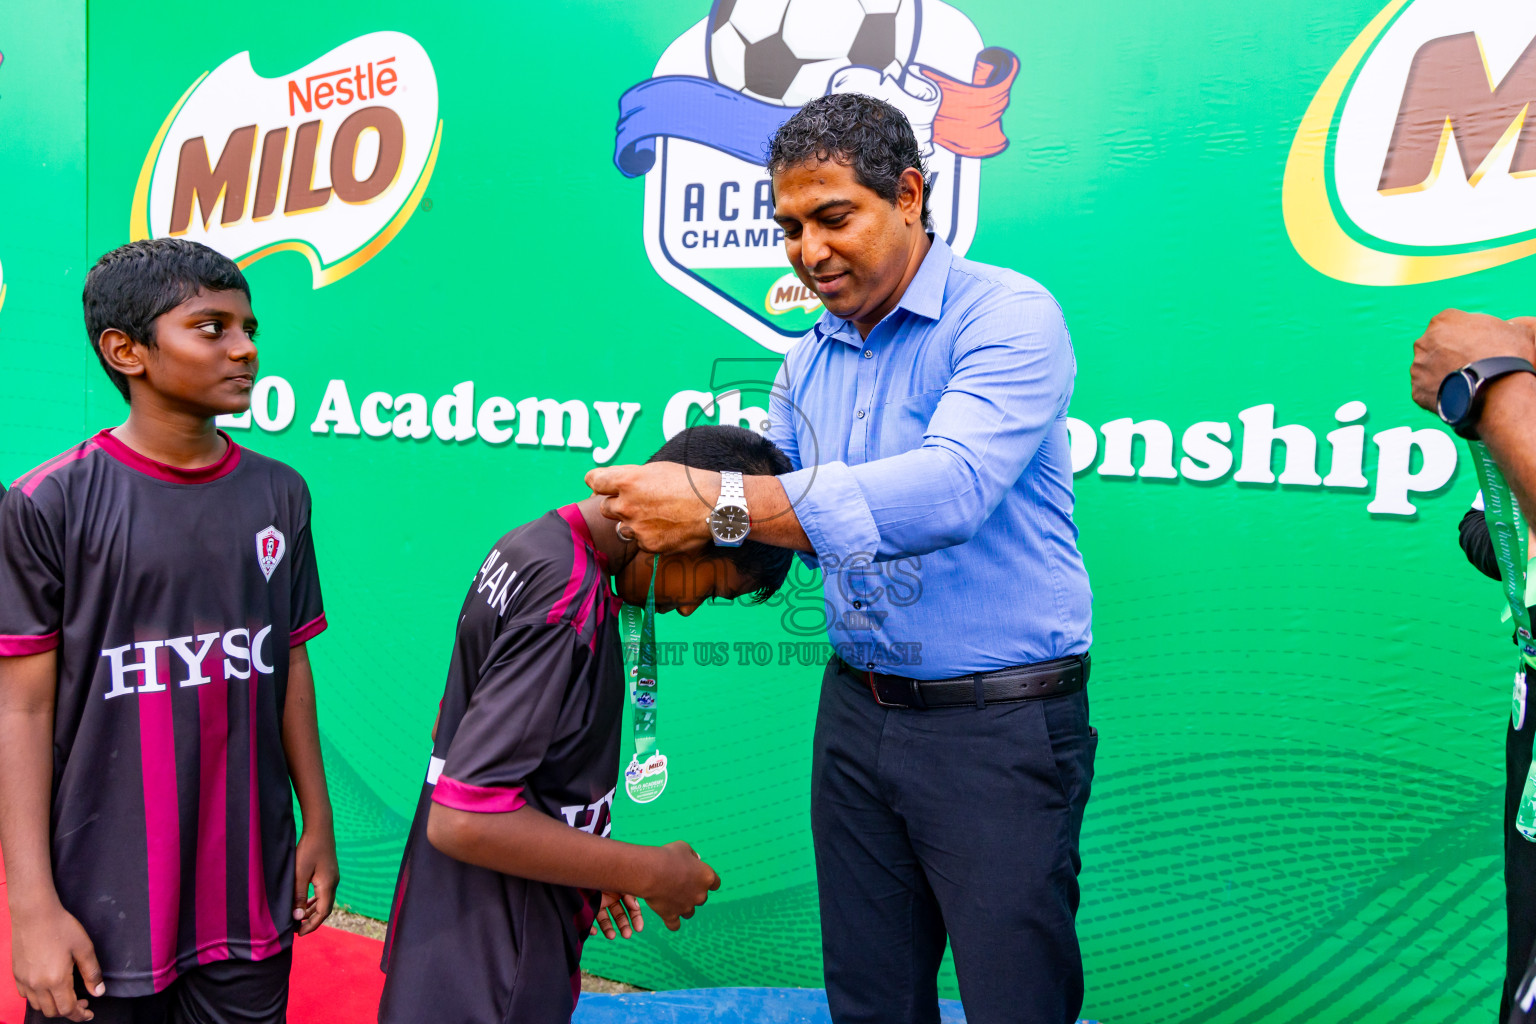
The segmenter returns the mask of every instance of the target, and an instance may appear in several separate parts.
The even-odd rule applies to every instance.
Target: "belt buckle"
[[[899,701],[887,701],[884,697],[882,691],[890,692],[894,698],[899,694],[904,698],[910,697],[913,691],[913,682],[909,680],[902,680],[906,685],[897,684],[893,681],[887,684],[877,681],[874,671],[865,671],[866,680],[878,706],[885,708],[910,709],[917,706],[906,700]]]

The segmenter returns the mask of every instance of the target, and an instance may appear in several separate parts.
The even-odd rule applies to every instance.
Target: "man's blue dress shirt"
[[[862,340],[853,324],[826,313],[785,358],[771,396],[768,436],[786,452],[797,470],[780,478],[824,570],[829,641],[852,665],[930,680],[1085,653],[1091,642],[1091,590],[1076,540],[1067,420],[1076,364],[1062,312],[1045,288],[1018,273],[959,258],[937,237],[897,307]]]

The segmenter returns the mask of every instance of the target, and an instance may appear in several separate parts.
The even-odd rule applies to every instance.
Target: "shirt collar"
[[[130,468],[159,480],[181,484],[202,484],[218,480],[234,471],[240,461],[242,449],[222,429],[216,432],[226,441],[226,450],[217,461],[207,466],[188,469],[165,464],[141,454],[111,434],[112,428],[104,428],[93,439],[96,445],[110,456]]]
[[[944,292],[953,258],[952,249],[942,237],[933,234],[929,250],[895,308],[904,309],[930,320],[936,320],[941,316]],[[834,338],[856,347],[862,347],[864,342],[852,323],[836,316],[829,311],[824,312],[813,328],[821,339]]]
[[[931,320],[938,320],[941,314],[944,293],[953,257],[952,250],[941,236],[934,235],[928,252],[914,277],[898,302],[897,308],[905,309]]]

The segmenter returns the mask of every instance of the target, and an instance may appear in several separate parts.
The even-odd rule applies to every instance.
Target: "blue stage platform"
[[[792,1024],[831,1024],[824,991],[818,989],[736,988],[716,988],[617,995],[583,993],[572,1024],[629,1024],[640,1021],[650,1024]],[[965,1024],[959,1001],[941,1001],[941,1024]]]
[[[582,995],[573,1019],[573,1024],[713,1024],[831,1024],[824,991],[819,989],[716,988],[616,995],[588,993]],[[941,1024],[964,1024],[964,1016],[959,1001],[941,1000]],[[1082,1021],[1078,1024],[1098,1024],[1092,1021]]]

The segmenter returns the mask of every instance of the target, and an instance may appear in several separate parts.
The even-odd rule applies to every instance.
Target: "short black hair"
[[[778,128],[769,145],[766,168],[770,175],[808,161],[834,160],[852,168],[857,181],[894,205],[898,196],[901,173],[908,168],[916,169],[922,178],[922,226],[932,231],[929,197],[931,180],[909,120],[897,107],[879,99],[859,93],[835,93],[812,99]]]
[[[688,428],[670,438],[647,462],[675,462],[692,468],[713,471],[738,471],[748,475],[778,475],[791,472],[794,468],[789,458],[772,442],[750,430],[735,426],[705,424]],[[792,551],[748,539],[736,547],[711,546],[718,555],[731,561],[739,571],[756,585],[752,602],[761,604],[779,590],[788,574],[794,556]]]
[[[110,379],[127,401],[129,392],[126,376],[111,368],[100,349],[100,337],[106,330],[115,328],[148,347],[156,346],[154,323],[162,315],[203,291],[241,291],[250,299],[249,285],[234,261],[203,244],[184,239],[162,238],[135,241],[104,254],[87,274],[83,291],[84,316],[90,344]]]

